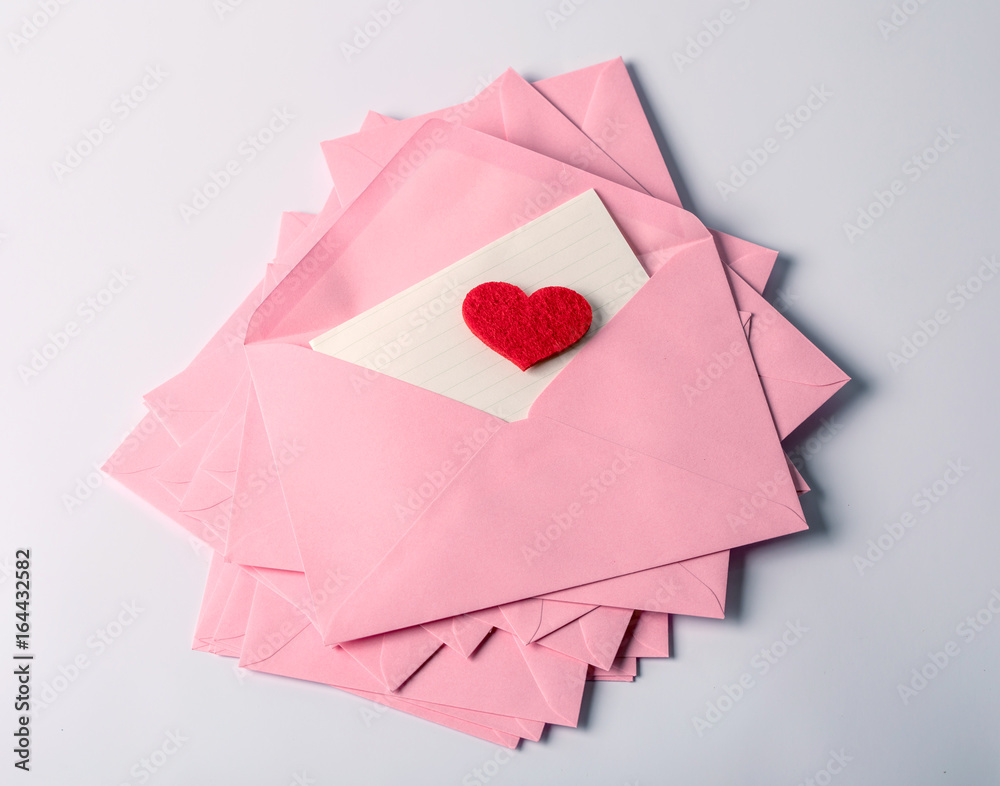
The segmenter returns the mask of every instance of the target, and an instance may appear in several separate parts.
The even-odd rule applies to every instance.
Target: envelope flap
[[[538,598],[528,598],[521,601],[504,605],[499,607],[501,612],[510,624],[512,630],[522,643],[527,643],[533,640],[535,634],[541,625],[543,601]]]
[[[340,646],[353,657],[390,691],[395,691],[442,646],[441,642],[429,632],[420,626],[409,628],[341,644]]]
[[[297,609],[268,588],[257,582],[239,663],[240,667],[248,667],[268,661],[291,644],[295,639],[311,627],[309,620]]]
[[[207,472],[198,472],[187,486],[185,493],[179,504],[179,511],[190,513],[207,510],[231,499],[232,495],[232,490],[213,475]]]
[[[598,604],[721,619],[724,615],[725,591],[728,572],[728,551],[678,562],[549,594],[544,597],[573,602]],[[711,571],[692,571],[687,566],[710,561],[714,565]]]
[[[278,455],[283,445],[295,445],[297,456],[273,465],[281,482],[268,488],[281,489],[293,525],[295,538],[320,615],[341,603],[348,592],[398,540],[417,516],[443,489],[501,425],[501,421],[464,404],[380,374],[363,375],[360,367],[304,348],[279,344],[260,344],[246,348],[271,455]],[[444,613],[419,622],[451,616]]]
[[[525,212],[543,192],[551,203],[551,182],[559,183],[558,204],[594,187],[636,251],[662,250],[661,263],[670,259],[674,249],[711,238],[695,216],[665,203],[507,142],[434,120],[421,127],[365,191],[342,214],[261,305],[249,323],[247,344],[278,341],[301,344],[372,307],[502,236],[529,220]],[[485,201],[491,205],[491,211],[480,210]],[[435,205],[449,205],[449,210],[435,209]],[[371,265],[372,258],[381,260],[377,268]]]
[[[727,486],[545,418],[528,418],[500,429],[333,615],[323,622],[326,642],[340,641],[553,591],[729,548],[806,528],[801,515],[780,502]],[[408,600],[406,587],[422,586],[419,604]],[[578,491],[595,478],[598,486],[585,498]]]
[[[558,160],[564,159],[567,140],[571,140],[575,155],[568,163],[611,181],[638,190],[645,190],[627,172],[563,114],[553,110],[544,97],[514,71],[510,69],[503,75],[500,93],[506,139],[512,143]]]
[[[500,98],[500,87],[506,76],[501,76],[477,95],[458,105],[400,121],[384,118],[378,123],[365,123],[361,132],[320,143],[324,156],[342,202],[347,204],[355,199],[390,161],[421,126],[430,120],[440,120],[505,139],[504,114]]]
[[[150,412],[146,414],[132,430],[114,453],[102,466],[102,470],[112,476],[118,476],[153,471],[170,458],[180,446],[155,414]]]
[[[465,614],[459,616],[423,624],[423,626],[443,643],[466,657],[471,656],[493,628],[493,625],[483,621],[471,615]]]
[[[627,69],[621,57],[607,62],[536,82],[533,86],[577,127],[630,174],[645,191],[678,207],[680,201],[649,123]]]
[[[302,571],[302,563],[282,489],[278,479],[278,464],[284,458],[287,463],[296,462],[303,448],[294,442],[294,437],[282,444],[282,438],[276,439],[274,451],[269,441],[256,390],[252,388],[249,393],[245,414],[241,447],[233,494],[234,502],[225,545],[226,558],[239,563],[290,571]]]
[[[602,669],[611,669],[633,614],[632,610],[605,606],[599,606],[579,619],[540,639],[538,644],[575,658]]]
[[[523,644],[512,636],[539,690],[550,708],[560,715],[565,725],[577,726],[583,689],[586,679],[587,665],[581,661],[557,654],[536,644]]]
[[[637,615],[624,644],[621,654],[625,656],[640,657],[669,657],[669,645],[670,623],[669,615],[650,611],[643,611]]]
[[[712,230],[712,234],[719,249],[720,255],[735,272],[758,293],[763,293],[778,256],[778,252],[727,234]]]

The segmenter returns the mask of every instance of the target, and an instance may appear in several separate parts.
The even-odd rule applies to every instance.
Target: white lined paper
[[[509,421],[525,418],[532,402],[593,334],[621,308],[648,277],[597,194],[591,189],[365,312],[333,328],[310,342],[313,349],[444,395]],[[461,314],[462,301],[470,289],[489,281],[503,281],[517,285],[528,294],[547,286],[564,286],[586,297],[594,312],[593,323],[586,336],[569,349],[524,371],[485,346],[467,329]]]

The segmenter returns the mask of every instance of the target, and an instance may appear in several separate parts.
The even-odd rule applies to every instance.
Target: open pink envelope
[[[199,466],[198,471],[201,472],[217,472],[220,474],[224,474],[232,470],[220,469],[219,467],[215,467]],[[600,587],[606,591],[609,586],[611,586],[613,580],[611,581],[604,581],[589,585],[588,586],[595,588]],[[273,287],[275,282],[277,281],[277,277],[270,278],[270,283],[268,283],[269,279],[265,277],[265,282],[263,291],[268,292]],[[428,624],[428,628],[432,628],[442,623],[446,623],[450,626],[455,624],[452,620],[443,620],[438,623],[432,623]],[[190,502],[190,495],[193,493],[189,488],[185,495],[185,504],[189,505],[198,504]],[[536,632],[539,638],[547,634],[543,627]],[[659,608],[660,600],[654,600],[653,608]],[[206,482],[205,493],[207,493],[209,488],[215,488]],[[281,265],[273,265],[272,268],[281,270]],[[722,575],[723,573],[723,585],[722,583],[723,591],[723,597],[724,595],[724,574],[725,572],[723,568]],[[196,509],[192,508],[193,512],[198,513],[200,512],[200,509]],[[193,484],[198,476],[196,474],[192,481]],[[221,437],[221,432],[217,430],[216,434]],[[658,586],[658,589],[664,589],[662,584]],[[552,624],[552,619],[547,620],[548,624]],[[446,638],[449,635],[446,630],[444,634]],[[595,66],[594,69],[587,69],[592,71],[598,69]],[[716,596],[715,601],[718,605],[718,599]],[[208,415],[208,411],[207,409],[203,411]],[[511,609],[511,605],[509,605],[505,608]],[[565,608],[559,613],[565,613]],[[299,223],[304,224],[305,222],[300,220]],[[572,592],[572,590],[567,590],[563,592]],[[686,562],[695,562],[693,559]],[[561,76],[560,78],[555,78],[558,80],[562,80]],[[521,604],[528,602],[526,601],[522,601]],[[217,450],[219,448],[213,448],[213,450]],[[555,80],[545,80],[548,81],[557,81]],[[669,182],[669,178],[667,178],[667,182]],[[206,460],[207,458],[207,450],[206,452]],[[707,557],[700,559],[707,559]],[[609,64],[602,64],[605,65],[611,65]],[[686,564],[684,563],[677,563],[680,564]],[[582,588],[575,588],[578,589],[584,589]],[[572,75],[566,75],[568,77]],[[201,489],[199,486],[199,492]],[[557,594],[554,596],[558,596],[558,592]],[[539,600],[538,603],[542,603]],[[568,604],[562,604],[564,606]],[[271,270],[268,274],[270,275]],[[521,605],[519,604],[513,604],[516,605]],[[762,286],[763,281],[761,281]],[[712,556],[717,556],[716,554]],[[519,618],[519,620],[524,621]],[[232,432],[229,433],[232,434]],[[444,628],[441,629],[444,630]]]
[[[254,393],[244,428],[243,459],[247,464],[247,471],[242,473],[238,498],[247,503],[235,507],[225,556],[237,562],[296,570],[301,570],[301,564],[279,484],[260,484],[259,467],[272,461]],[[728,565],[727,553],[700,558],[691,566],[680,563],[629,576],[626,588],[621,580],[608,581],[590,589],[578,588],[599,603],[602,592],[607,597],[612,593],[617,605],[627,605],[630,597],[635,601],[635,607],[722,618]],[[551,632],[593,607],[583,605],[582,610],[568,613],[566,605],[526,601],[504,607],[508,616],[517,611],[513,629],[527,642]],[[282,243],[289,244],[308,223],[297,215],[294,221],[283,221]],[[479,643],[481,637],[469,643],[445,638],[445,643],[456,644],[467,652]],[[572,597],[574,590],[568,590],[560,600],[579,600]],[[543,621],[542,610],[548,613]]]
[[[318,613],[325,640],[332,643],[404,627],[720,551],[805,527],[727,280],[711,234],[690,214],[643,194],[487,136],[433,121],[426,124],[275,290],[249,323],[247,355],[271,444],[299,436],[308,442],[301,461],[278,470],[310,587],[323,573],[350,565],[356,575]],[[451,447],[481,426],[485,413],[380,375],[360,391],[356,367],[296,346],[500,236],[509,209],[538,193],[555,177],[566,184],[566,199],[594,187],[650,272],[662,269],[556,378],[535,404],[529,419],[500,427],[402,538],[390,528],[392,495],[420,483],[422,475],[451,457]],[[624,467],[596,507],[614,520],[637,520],[644,539],[617,541],[612,528],[570,527],[558,536],[559,548],[545,552],[546,570],[533,568],[524,551],[553,515],[567,511],[585,480],[620,465]],[[715,405],[681,409],[683,381],[721,351],[733,354],[733,363],[711,391]],[[375,576],[398,589],[396,578],[428,558],[435,567],[424,581],[453,585],[382,609]],[[470,517],[497,522],[493,538],[477,529],[477,543],[462,536],[445,545],[437,534]],[[452,207],[437,224],[412,224],[410,205],[439,199]],[[480,563],[485,551],[504,574],[480,587],[465,587],[468,567]],[[488,473],[523,479],[522,495],[498,494]],[[677,532],[658,520],[660,508],[685,512]],[[647,345],[671,334],[676,345],[650,350]],[[492,203],[490,214],[465,215],[484,201]],[[666,350],[674,367],[648,361]],[[335,481],[335,494],[315,493]],[[374,274],[368,260],[386,260]],[[393,443],[390,454],[371,448]],[[413,616],[405,625],[387,621]]]
[[[539,139],[545,140],[547,152],[560,154],[565,158],[580,158],[579,151],[584,150],[583,163],[593,168],[606,157],[602,151],[588,145],[588,139],[575,128],[567,128],[565,119],[557,114],[552,119],[552,108],[529,86],[512,73],[508,73],[483,95],[464,106],[437,113],[514,139],[523,145],[540,145]],[[329,156],[340,150],[345,160],[340,169],[334,168],[339,187],[348,199],[355,197],[351,187],[361,188],[378,172],[387,150],[394,151],[413,132],[413,121],[388,129],[392,136],[377,140],[368,135],[355,135],[326,144]],[[591,70],[584,81],[597,79],[603,86],[595,91],[605,103],[616,93],[633,96],[626,108],[632,112],[625,124],[616,119],[616,123],[629,131],[622,136],[638,136],[638,129],[645,129],[645,136],[636,144],[629,144],[625,149],[655,151],[656,146],[620,59]],[[764,265],[747,265],[744,269],[751,272],[769,270],[775,254],[727,236],[716,236],[725,251],[737,262],[763,259]],[[634,596],[651,599],[664,584],[675,587],[682,583],[699,583],[695,576],[685,573],[680,581],[675,577],[653,576],[642,577],[646,585],[636,588]],[[707,613],[721,616],[719,597],[724,597],[724,592],[712,587],[696,587],[694,596],[705,595],[710,605],[709,609],[688,603],[673,610],[684,613]],[[655,169],[653,163],[658,160],[659,181],[669,183],[669,177],[657,153],[639,160],[632,154],[633,166],[645,165],[648,170]],[[260,551],[243,553],[241,559],[253,561],[255,553],[262,559],[271,559],[280,551],[270,547],[265,537]],[[549,137],[539,132],[539,120],[542,116],[550,119]],[[504,111],[499,111],[491,102],[502,99]],[[613,162],[608,162],[608,169],[614,170]],[[558,93],[554,85],[549,94]],[[267,534],[258,528],[257,535]],[[719,555],[720,562],[726,559],[725,555]],[[712,573],[724,575],[725,570]],[[363,146],[357,151],[352,145]],[[515,118],[523,118],[519,125]]]
[[[426,118],[437,117],[473,128],[576,165],[595,174],[612,173],[617,182],[640,188],[678,205],[677,196],[624,64],[620,59],[537,83],[533,88],[510,70],[468,103],[402,122],[381,119],[373,133],[360,133],[323,143],[328,163],[345,201],[352,200]],[[721,233],[713,233],[724,259],[740,276],[732,276],[742,308],[764,308],[761,339],[770,332],[767,348],[751,340],[751,349],[765,361],[759,367],[762,382],[781,437],[787,435],[846,382],[847,377],[786,322],[779,331],[768,331],[776,319],[776,312],[755,296],[740,277],[762,289],[775,257],[774,252]],[[683,594],[673,612],[721,616],[725,585],[701,585],[697,576],[672,567],[646,575],[630,577],[624,582],[636,607],[659,594],[662,605],[662,586],[694,585],[693,592]],[[597,588],[581,589],[581,594],[563,593],[562,600],[592,602]],[[701,396],[699,376],[688,383],[688,399]],[[607,154],[609,150],[622,155],[629,166],[617,169]],[[604,581],[600,590],[616,589],[620,601],[626,589]],[[589,130],[590,137],[566,126],[567,117],[580,129]],[[690,601],[705,595],[709,608]],[[561,183],[550,181],[549,190],[561,190]],[[564,111],[562,116],[536,90]],[[793,478],[805,488],[797,472],[790,468]],[[711,559],[727,563],[727,555],[721,554]],[[710,572],[725,577],[725,567]]]
[[[625,129],[624,133],[613,136],[598,135],[598,140],[604,147],[630,151],[632,166],[637,168],[640,164],[645,168],[642,178],[648,187],[654,172],[661,182],[669,184],[669,177],[656,149],[656,145],[621,60],[617,60],[577,72],[546,80],[535,87],[546,86],[546,97],[560,101],[567,110],[584,113],[573,121],[584,129],[588,122],[596,122],[601,115],[600,107],[615,105],[614,125]],[[272,558],[283,551],[265,538],[259,550],[230,556],[240,561],[252,562],[263,553]],[[735,259],[740,256],[747,258],[747,251],[730,247],[725,250]],[[293,229],[287,236],[290,241],[296,223],[301,228],[306,222],[304,217],[295,216],[297,222],[288,222]],[[593,100],[580,101],[580,89],[593,92]],[[288,562],[282,567],[293,568],[296,558],[294,552],[289,552]],[[645,157],[637,161],[634,151],[646,150]],[[649,584],[655,589],[665,583],[658,578]],[[513,99],[508,89],[505,100],[509,106]],[[740,267],[741,273],[746,276],[749,267]],[[667,199],[673,192],[671,186],[670,193],[662,194]],[[288,543],[289,538],[281,538],[279,542]],[[741,242],[730,239],[730,246]],[[666,583],[676,585],[676,581],[671,579]],[[465,113],[458,111],[457,116],[464,117]],[[513,78],[514,88],[520,84]]]

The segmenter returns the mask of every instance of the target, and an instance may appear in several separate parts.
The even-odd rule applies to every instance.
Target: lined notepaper
[[[313,349],[444,395],[511,422],[525,417],[532,402],[575,354],[630,298],[648,277],[595,191],[588,191],[371,309],[339,325],[310,342]],[[516,284],[528,294],[547,286],[564,286],[586,297],[595,314],[587,335],[571,348],[524,371],[482,344],[466,327],[460,310],[465,296],[473,287],[491,280]]]

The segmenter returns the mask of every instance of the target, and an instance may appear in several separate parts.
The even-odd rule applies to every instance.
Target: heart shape
[[[517,365],[522,371],[572,345],[586,334],[592,322],[592,309],[584,297],[571,289],[555,286],[539,289],[529,297],[517,286],[502,282],[487,282],[474,288],[467,294],[462,307],[463,318],[470,330],[488,347]]]

